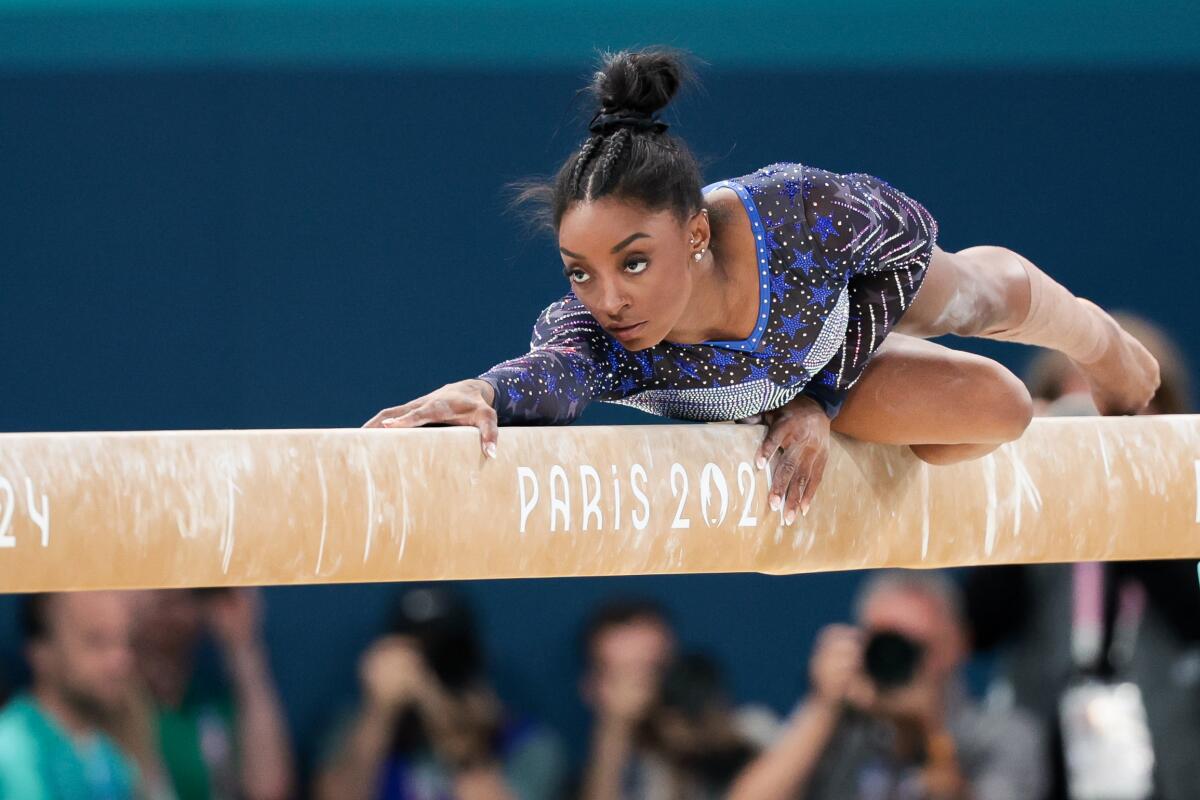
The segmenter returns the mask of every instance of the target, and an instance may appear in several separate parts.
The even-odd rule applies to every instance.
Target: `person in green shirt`
[[[129,596],[115,592],[31,595],[21,610],[26,650],[32,677],[31,689],[16,696],[0,712],[0,800],[132,800],[138,796],[138,773],[132,762],[102,730],[112,713],[123,707],[134,675],[131,643],[132,613]]]
[[[138,672],[142,682],[141,712],[147,723],[139,726],[143,739],[136,748],[147,765],[179,800],[284,800],[295,792],[294,760],[284,714],[272,676],[262,632],[261,593],[250,589],[213,589],[209,590],[152,590],[138,593],[138,620],[135,637]],[[225,681],[215,680],[197,665],[197,654],[206,636],[210,636],[221,658]]]

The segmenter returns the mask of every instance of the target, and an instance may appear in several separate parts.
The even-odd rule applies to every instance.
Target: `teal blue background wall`
[[[521,67],[578,67],[581,55],[594,48],[654,42],[686,46],[725,66],[932,65],[953,69],[971,65],[1166,64],[1195,63],[1200,52],[1200,21],[1191,0],[902,0],[838,0],[831,2],[760,0],[752,4],[706,0],[620,0],[583,4],[538,0],[499,3],[486,0],[107,0],[1,0],[0,5],[0,62],[29,65],[257,64]]]
[[[566,290],[550,240],[528,237],[505,208],[504,182],[551,169],[578,143],[588,111],[571,103],[597,48],[663,41],[693,48],[705,61],[703,84],[668,113],[717,179],[783,159],[881,175],[924,202],[940,221],[944,248],[996,242],[1014,247],[1098,303],[1147,313],[1180,339],[1195,362],[1200,156],[1200,24],[1192,4],[878,3],[825,4],[609,4],[604,11],[565,13],[549,3],[525,3],[505,13],[487,4],[0,3],[0,431],[357,425],[377,410],[479,370],[524,348],[536,312]],[[858,575],[790,577],[736,576],[485,582],[465,587],[478,605],[503,694],[511,703],[551,721],[579,746],[586,717],[576,698],[574,635],[584,612],[604,596],[628,592],[658,596],[673,609],[686,640],[724,658],[736,696],[786,709],[803,687],[808,646],[818,626],[846,615]],[[355,657],[382,622],[394,586],[271,589],[268,631],[284,696],[302,748],[311,751],[328,716],[353,694]],[[14,675],[17,657],[11,598],[0,604],[0,646]],[[596,408],[584,423],[644,422],[633,410]],[[1019,369],[1027,354],[1019,348],[968,345]]]

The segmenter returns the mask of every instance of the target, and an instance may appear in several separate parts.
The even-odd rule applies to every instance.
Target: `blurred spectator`
[[[317,798],[329,800],[550,800],[560,794],[565,773],[565,758],[557,738],[540,726],[515,717],[504,709],[487,679],[481,645],[476,635],[473,618],[464,600],[447,587],[408,588],[399,599],[389,633],[372,644],[360,660],[363,700],[355,716],[336,733],[317,783]]]
[[[1035,725],[1015,712],[983,711],[966,696],[959,673],[966,651],[966,638],[956,586],[937,573],[885,572],[871,576],[859,597],[858,626],[830,625],[821,632],[810,665],[811,689],[776,745],[743,773],[730,795],[731,800],[767,800],[802,797],[806,800],[879,800],[929,798],[970,798],[974,800],[1028,800],[1043,792],[1047,774]]]
[[[1067,688],[1089,676],[1110,684],[1125,681],[1138,687],[1144,717],[1153,757],[1152,789],[1128,789],[1121,797],[1151,797],[1167,800],[1195,797],[1200,781],[1200,597],[1195,560],[1064,565],[1020,565],[972,570],[967,581],[968,602],[978,650],[1000,649],[999,667],[988,697],[994,705],[1017,705],[1031,709],[1043,724],[1055,770],[1050,798],[1080,795],[1081,787],[1073,786],[1064,751],[1060,706]],[[1137,317],[1116,315],[1120,323],[1146,346],[1160,363],[1162,383],[1145,414],[1180,414],[1192,411],[1189,370],[1177,347],[1160,329]],[[1042,416],[1095,414],[1086,382],[1069,361],[1052,352],[1036,357],[1026,379]],[[1128,780],[1139,767],[1131,764],[1118,770]],[[1107,758],[1109,769],[1125,762]],[[1113,784],[1121,776],[1113,776],[1106,791],[1115,792]]]
[[[13,698],[0,713],[0,798],[15,800],[122,800],[135,797],[136,769],[133,764],[102,731],[107,719],[126,699],[133,676],[133,654],[131,646],[132,613],[129,596],[113,592],[32,595],[24,600],[22,623],[26,653],[32,676],[32,689]]]
[[[718,664],[706,656],[693,653],[684,655],[672,663],[665,672],[656,702],[645,721],[641,734],[647,753],[663,766],[658,785],[650,781],[642,798],[692,798],[703,799],[724,797],[732,781],[767,744],[778,728],[777,719],[769,711],[752,708],[735,709],[730,701]]]
[[[584,649],[587,662],[581,688],[585,701],[595,713],[591,749],[580,794],[584,800],[689,800],[721,797],[738,771],[760,750],[775,731],[776,721],[768,712],[752,708],[735,710],[728,700],[717,665],[708,658],[694,654],[675,659],[676,640],[664,610],[650,601],[620,600],[599,608],[584,630]]]
[[[293,761],[286,724],[270,671],[261,629],[261,596],[256,589],[215,589],[207,590],[156,590],[137,593],[135,649],[142,688],[113,730],[127,750],[136,756],[151,793],[180,800],[284,800],[294,791]],[[197,668],[197,658],[206,633],[216,642],[225,670],[229,688]]]
[[[583,641],[586,664],[581,688],[584,700],[594,713],[589,757],[584,772],[581,796],[583,800],[601,800],[649,796],[646,785],[649,757],[636,738],[639,726],[645,721],[656,698],[663,675],[675,652],[676,639],[665,611],[650,601],[623,600],[610,603],[598,609],[585,627]]]

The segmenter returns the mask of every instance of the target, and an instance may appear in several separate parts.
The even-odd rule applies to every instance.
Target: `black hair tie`
[[[589,131],[596,134],[605,135],[620,127],[627,127],[637,130],[659,133],[665,132],[669,125],[650,113],[630,110],[623,110],[612,112],[601,109],[592,119],[589,125]]]

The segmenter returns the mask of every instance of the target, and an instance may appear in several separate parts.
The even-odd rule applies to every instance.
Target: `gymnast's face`
[[[693,251],[690,241],[697,216],[685,224],[670,210],[650,211],[639,205],[607,196],[596,201],[576,203],[564,213],[557,233],[565,272],[575,294],[605,330],[630,351],[646,349],[664,340],[683,314],[692,291],[691,259]]]

